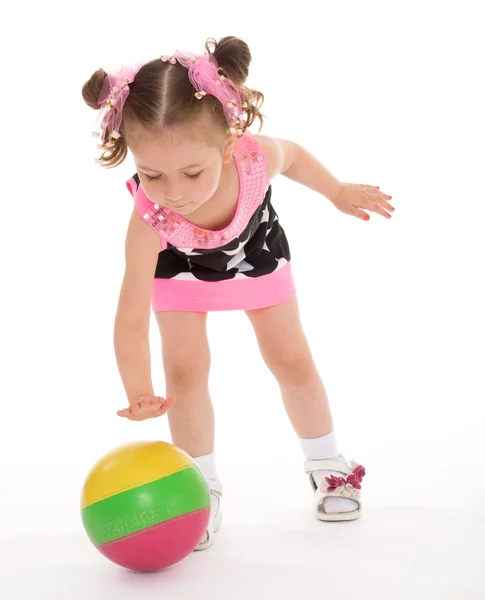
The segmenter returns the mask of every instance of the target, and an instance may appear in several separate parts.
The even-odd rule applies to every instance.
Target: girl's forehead
[[[154,139],[143,142],[142,140],[131,149],[133,156],[138,167],[148,171],[165,172],[189,168],[192,165],[201,165],[213,160],[219,156],[217,149],[208,145],[202,141],[176,137],[170,140],[164,139]]]
[[[137,142],[131,145],[132,150],[140,154],[153,153],[203,153],[211,150],[211,148],[204,140],[200,140],[184,136],[179,136],[175,135],[171,136],[160,135],[158,136],[140,137]]]

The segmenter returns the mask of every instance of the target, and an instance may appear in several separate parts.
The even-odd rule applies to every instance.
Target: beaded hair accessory
[[[130,91],[129,84],[133,82],[136,74],[144,64],[140,63],[134,66],[123,66],[117,72],[106,75],[98,100],[100,107],[100,113],[95,123],[93,131],[93,137],[100,138],[101,142],[96,146],[100,150],[105,151],[114,147],[114,141],[120,137],[119,130],[122,119],[122,110]],[[102,156],[94,160],[98,164],[103,162]],[[109,132],[107,137],[104,133]]]
[[[176,51],[174,56],[162,56],[160,60],[174,64],[178,61],[181,65],[188,69],[188,78],[196,90],[195,97],[200,100],[207,94],[214,95],[222,104],[228,125],[225,133],[243,135],[246,130],[242,117],[244,108],[248,108],[247,102],[243,102],[240,93],[229,79],[218,73],[218,64],[216,58],[210,54],[198,55],[187,52]],[[137,73],[145,63],[140,62],[134,66],[123,66],[117,72],[106,75],[98,100],[100,113],[94,125],[93,136],[102,140],[96,147],[104,152],[115,146],[115,140],[120,137],[119,129],[122,121],[122,110],[130,91],[129,84],[133,82]],[[97,164],[102,164],[104,159],[102,155],[94,160]]]
[[[242,117],[244,108],[248,107],[247,102],[243,102],[239,92],[231,80],[218,73],[219,66],[216,58],[210,54],[197,55],[189,52],[176,51],[173,56],[162,56],[160,60],[174,64],[178,62],[188,69],[188,77],[195,89],[195,97],[200,100],[207,94],[214,96],[222,103],[227,122],[229,126],[225,133],[241,136],[246,131]]]

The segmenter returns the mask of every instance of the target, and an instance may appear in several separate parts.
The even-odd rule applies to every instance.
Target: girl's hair
[[[133,83],[129,84],[130,91],[123,108],[123,116],[127,116],[136,120],[145,126],[157,129],[183,123],[196,121],[204,111],[209,112],[223,132],[228,128],[221,101],[208,94],[200,101],[195,97],[194,88],[189,79],[187,69],[178,63],[174,64],[155,59],[143,65],[136,75]],[[247,117],[245,127],[250,127],[257,117],[260,121],[259,131],[261,131],[264,116],[260,111],[264,98],[263,94],[244,85],[248,75],[249,66],[252,58],[248,45],[236,36],[222,37],[218,42],[210,37],[205,44],[205,50],[216,58],[219,66],[218,72],[231,80],[241,93],[243,102],[247,102],[249,108],[243,109]],[[95,110],[99,110],[98,99],[107,73],[100,67],[82,87],[82,96],[86,103]],[[103,166],[113,167],[122,163],[127,155],[127,143],[123,120],[119,129],[120,137],[115,142],[114,148],[107,149],[103,157]]]

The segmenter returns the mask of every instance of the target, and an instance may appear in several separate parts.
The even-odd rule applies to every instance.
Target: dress
[[[161,241],[161,250],[155,272],[152,293],[152,311],[189,311],[202,312],[232,310],[250,310],[276,305],[292,299],[296,294],[291,268],[288,240],[271,203],[271,185],[262,148],[254,135],[248,132],[236,139],[233,154],[239,176],[239,194],[236,213],[230,224],[222,230],[206,230],[195,226],[170,209],[151,202],[144,191],[137,173],[125,183],[133,197],[137,211],[147,224],[159,234]]]

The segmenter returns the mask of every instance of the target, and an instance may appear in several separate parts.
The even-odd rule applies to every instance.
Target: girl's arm
[[[130,220],[126,237],[125,250],[125,273],[120,292],[114,330],[114,342],[116,358],[120,374],[129,402],[135,401],[144,396],[154,396],[151,372],[149,341],[149,331],[152,285],[159,253],[161,249],[159,236],[144,223],[135,208]]]
[[[295,142],[259,135],[257,137],[264,151],[268,174],[270,178],[280,173],[293,180],[323,195],[333,202],[338,198],[343,186],[317,158],[304,148]]]
[[[366,210],[375,212],[390,220],[394,207],[388,202],[392,197],[381,191],[378,186],[363,184],[341,183],[335,178],[317,158],[300,145],[290,141],[264,136],[257,136],[264,151],[268,174],[270,178],[280,173],[297,182],[321,194],[330,200],[339,211],[366,221],[370,218]]]

